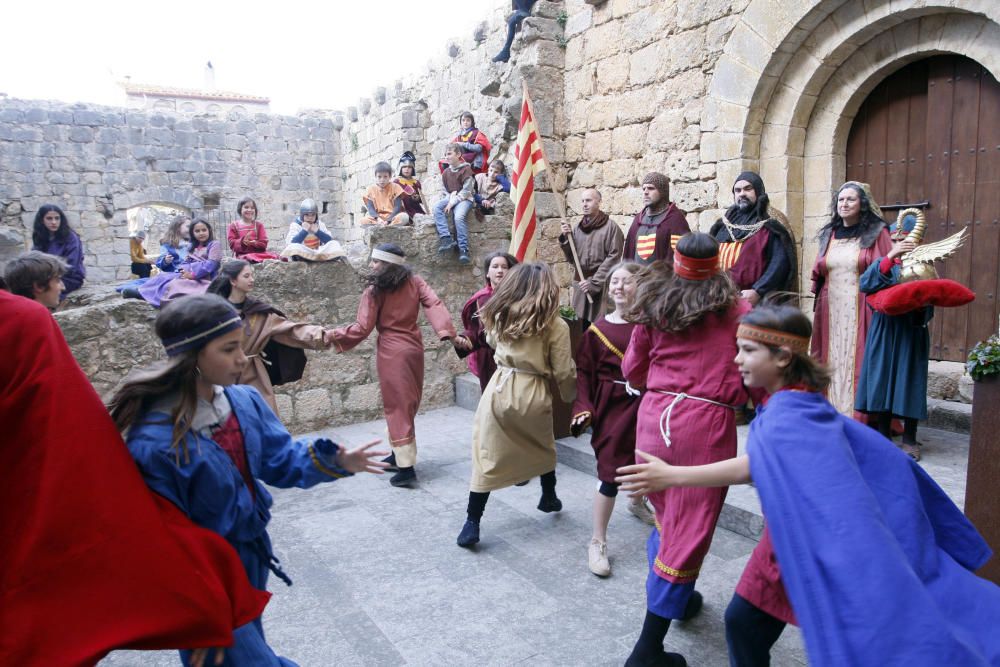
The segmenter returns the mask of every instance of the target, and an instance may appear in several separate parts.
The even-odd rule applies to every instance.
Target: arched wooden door
[[[925,241],[941,240],[968,225],[970,238],[956,255],[936,265],[940,275],[971,287],[977,299],[967,307],[937,309],[931,331],[931,358],[964,362],[971,346],[997,331],[1000,312],[1000,117],[1000,83],[980,64],[961,56],[937,56],[905,66],[879,84],[863,103],[852,125],[847,148],[847,179],[871,183],[873,193],[890,223],[903,206],[927,201],[928,232]]]

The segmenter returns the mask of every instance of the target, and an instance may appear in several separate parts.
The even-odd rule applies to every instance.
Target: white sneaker
[[[644,522],[649,525],[655,525],[655,515],[649,506],[647,501],[644,496],[637,502],[630,502],[628,508],[630,513]]]
[[[588,548],[588,563],[590,571],[594,574],[601,577],[608,577],[611,573],[610,564],[607,555],[607,546],[606,542],[600,542],[593,538]]]

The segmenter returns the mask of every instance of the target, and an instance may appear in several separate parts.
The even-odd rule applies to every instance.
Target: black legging
[[[874,413],[877,430],[888,439],[892,439],[892,426],[893,414],[889,412]],[[902,438],[903,443],[915,446],[917,442],[916,437],[918,422],[917,418],[903,418],[904,430]]]
[[[467,512],[467,520],[478,523],[482,518],[490,493],[470,491],[469,496]],[[554,493],[556,485],[556,474],[554,470],[540,476],[540,481],[543,495]]]
[[[770,650],[781,634],[786,623],[756,607],[737,594],[734,594],[725,612],[725,629],[731,667],[766,667],[770,665]]]

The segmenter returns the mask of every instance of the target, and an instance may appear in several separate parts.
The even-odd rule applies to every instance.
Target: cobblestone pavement
[[[275,594],[264,615],[265,630],[276,651],[306,667],[337,665],[622,665],[636,639],[644,616],[645,541],[650,529],[628,513],[623,499],[617,505],[608,535],[614,574],[605,580],[588,573],[586,556],[596,478],[560,464],[557,487],[565,509],[554,515],[536,511],[539,483],[492,493],[482,524],[482,541],[475,552],[458,548],[454,542],[463,522],[468,489],[472,412],[454,406],[422,414],[417,418],[419,487],[412,490],[391,488],[386,477],[362,476],[310,489],[277,490],[271,532],[277,554],[295,583],[290,589],[272,577],[270,588]],[[666,648],[683,653],[691,665],[721,666],[728,664],[721,617],[754,542],[724,529],[718,529],[698,586],[705,596],[705,608],[697,619],[670,628]],[[100,664],[104,667],[176,665],[173,652],[116,652]],[[773,665],[805,665],[799,630],[788,628],[775,648]],[[339,440],[355,444],[384,435],[384,422],[370,422],[324,431]]]

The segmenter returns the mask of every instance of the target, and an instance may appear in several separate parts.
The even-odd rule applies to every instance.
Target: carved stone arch
[[[964,0],[959,7],[949,0],[822,0],[808,4],[798,0],[752,0],[731,34],[713,74],[702,120],[702,162],[715,162],[720,195],[719,206],[725,206],[731,181],[742,169],[755,169],[761,172],[774,205],[787,213],[797,237],[804,240],[802,268],[807,272],[816,251],[811,240],[829,214],[829,193],[844,180],[846,169],[846,142],[853,118],[865,97],[882,79],[909,62],[935,54],[957,53],[974,59],[997,76],[1000,72],[1000,4],[992,0]]]

